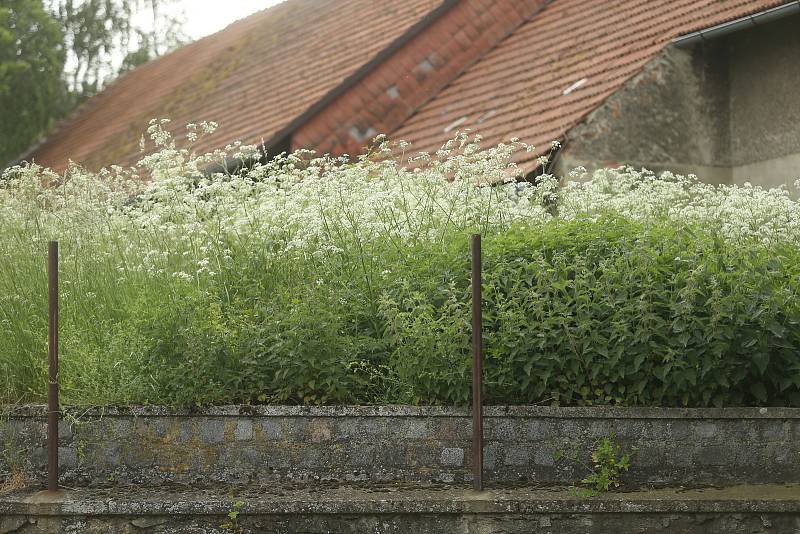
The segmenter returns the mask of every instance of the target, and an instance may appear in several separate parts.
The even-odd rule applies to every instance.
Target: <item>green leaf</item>
[[[767,323],[767,329],[774,335],[779,338],[783,338],[786,330],[784,326],[774,320],[772,320]]]
[[[760,374],[763,375],[767,368],[769,364],[770,360],[770,354],[765,352],[757,352],[752,354],[751,358],[754,363],[758,369]]]

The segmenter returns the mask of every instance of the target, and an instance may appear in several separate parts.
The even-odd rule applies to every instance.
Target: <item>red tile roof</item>
[[[150,118],[170,117],[177,132],[187,123],[213,119],[222,125],[215,135],[205,138],[197,150],[212,150],[236,139],[252,144],[271,139],[326,102],[325,97],[338,88],[346,90],[346,79],[372,67],[372,60],[384,61],[392,45],[415,31],[437,32],[438,25],[425,26],[454,4],[462,5],[463,0],[289,0],[133,71],[90,100],[56,130],[32,155],[36,162],[62,170],[68,157],[94,168],[111,163],[132,164],[138,157],[138,141]],[[564,138],[565,134],[661,52],[674,37],[786,3],[778,0],[551,0],[544,8],[524,15],[525,9],[514,10],[522,24],[491,49],[474,46],[475,61],[444,88],[417,100],[424,103],[390,137],[410,141],[416,150],[435,151],[459,130],[468,129],[481,133],[488,145],[517,137],[546,151],[551,141]],[[493,0],[473,0],[477,22],[484,27],[497,7]],[[415,46],[454,38],[449,35],[424,35]],[[535,154],[521,154],[520,160],[529,170],[535,166]],[[374,98],[363,99],[370,115],[380,114]],[[518,1],[519,6],[537,3]]]
[[[537,155],[548,151],[551,141],[561,140],[568,131],[637,73],[675,37],[786,3],[782,1],[765,0],[553,0],[548,6],[519,28],[423,107],[390,136],[411,142],[416,151],[434,151],[454,135],[455,130],[445,131],[448,125],[458,123],[458,130],[470,129],[482,135],[487,146],[516,137],[540,149],[537,153],[521,153],[518,160],[524,168],[532,169]]]
[[[235,139],[254,144],[271,137],[350,76],[441,4],[443,0],[291,0],[246,18],[213,35],[193,43],[131,72],[91,99],[58,128],[29,158],[41,164],[62,170],[69,158],[95,168],[109,163],[130,164],[138,160],[138,141],[150,118],[171,118],[176,131],[182,131],[186,123],[213,120],[221,123],[218,132],[204,140],[198,150],[218,148]]]

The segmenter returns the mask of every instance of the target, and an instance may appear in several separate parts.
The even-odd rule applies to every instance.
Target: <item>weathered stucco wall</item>
[[[800,16],[794,16],[735,34],[727,40],[730,59],[730,99],[732,175],[732,183],[749,182],[768,185],[778,185],[800,179]]]
[[[693,173],[709,183],[750,183],[767,186],[791,184],[800,174],[800,16],[792,16],[685,48],[669,47],[600,107],[591,113],[583,123],[570,131],[556,163],[555,171],[562,175],[580,164],[590,169],[627,164],[657,171],[669,170],[683,174]]]
[[[427,407],[264,407],[234,406],[193,413],[173,412],[159,408],[74,412],[81,422],[72,426],[61,423],[61,482],[69,486],[82,487],[122,483],[157,485],[166,482],[222,484],[266,483],[272,481],[426,481],[461,482],[470,480],[471,418],[463,409]],[[487,407],[485,425],[486,479],[498,483],[524,482],[574,484],[588,474],[589,452],[601,436],[612,436],[633,454],[632,467],[625,479],[634,484],[690,485],[718,483],[800,482],[800,409],[690,409]],[[44,409],[28,408],[14,412],[0,423],[0,444],[5,449],[0,472],[21,468],[29,479],[44,480],[46,462]]]
[[[644,70],[587,117],[586,121],[571,131],[557,160],[557,172],[562,175],[578,165],[591,169],[629,164],[639,168],[643,166],[655,171],[672,170],[684,173],[694,173],[716,183],[727,183],[730,177],[729,163],[730,159],[728,137],[727,74],[724,65],[724,51],[718,46],[710,46],[701,50],[670,48],[646,66]]]

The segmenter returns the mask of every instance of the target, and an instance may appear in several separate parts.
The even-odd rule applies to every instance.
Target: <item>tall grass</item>
[[[197,155],[175,145],[156,120],[147,133],[157,149],[133,169],[112,168],[95,175],[74,166],[62,177],[35,166],[10,169],[0,190],[0,402],[40,402],[46,393],[46,240],[59,239],[62,249],[62,364],[60,378],[64,402],[76,404],[165,403],[183,405],[237,402],[292,403],[462,403],[467,401],[469,337],[468,234],[481,231],[486,237],[487,396],[494,402],[605,403],[675,405],[800,404],[800,335],[796,334],[800,208],[785,192],[748,187],[710,187],[689,178],[619,168],[589,175],[578,169],[563,188],[547,175],[536,185],[514,182],[513,152],[529,148],[517,142],[481,150],[477,140],[460,135],[436,154],[407,156],[408,146],[384,143],[355,162],[296,153],[254,166],[237,175],[203,175],[202,168],[227,156],[247,156],[254,148],[234,145],[212,154]],[[190,127],[191,139],[214,128],[206,124]]]

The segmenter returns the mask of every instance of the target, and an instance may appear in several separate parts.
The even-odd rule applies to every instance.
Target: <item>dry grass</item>
[[[0,496],[7,495],[24,489],[27,485],[27,480],[21,471],[14,470],[4,482],[0,482]]]

